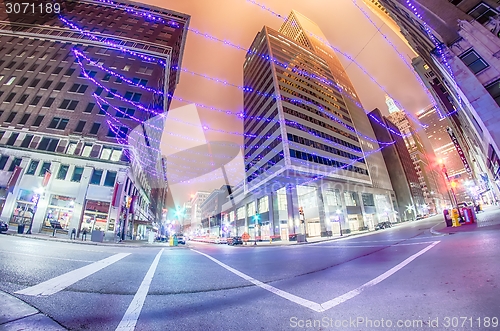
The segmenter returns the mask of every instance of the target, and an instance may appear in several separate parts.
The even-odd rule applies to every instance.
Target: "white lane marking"
[[[48,296],[56,293],[79,281],[112,264],[131,254],[129,253],[119,253],[104,259],[56,277],[31,287],[30,287],[14,292],[18,294],[33,296]]]
[[[404,267],[415,259],[429,250],[439,243],[441,241],[436,241],[403,261],[394,267],[368,282],[355,289],[344,294],[338,297],[320,304],[314,302],[297,296],[264,283],[257,280],[229,266],[206,254],[193,249],[191,250],[204,256],[231,272],[248,281],[264,289],[295,303],[303,306],[317,312],[323,312],[332,308],[356,296],[369,287],[376,285]]]
[[[257,280],[229,266],[206,254],[193,249],[191,250],[206,257],[214,262],[218,264],[227,270],[248,281],[268,291],[284,298],[290,301],[311,309],[318,312],[321,307],[319,304],[297,296],[289,293]]]
[[[40,255],[25,253],[10,251],[0,250],[0,252],[8,254],[14,254],[26,256],[41,258],[46,259],[53,259],[69,261],[83,262],[92,263],[96,261],[85,260],[73,259],[61,258],[48,256],[44,255]]]
[[[155,272],[161,256],[164,250],[163,247],[156,256],[143,280],[140,286],[128,308],[118,326],[116,329],[118,331],[134,330],[141,311],[147,295]]]
[[[385,272],[377,277],[353,290],[346,293],[338,297],[328,301],[321,304],[321,311],[325,311],[334,307],[356,296],[362,292],[366,289],[377,284],[381,282],[395,273],[426,252],[432,248],[440,242],[436,241],[431,244],[418,252],[409,257],[394,267]]]
[[[381,245],[339,245],[319,246],[313,246],[310,248],[326,248],[330,249],[339,248],[375,248],[388,247],[386,248],[392,247],[405,246],[409,246],[425,244],[430,244],[436,242],[434,241],[426,241],[428,242],[408,243],[395,244]],[[305,245],[303,246],[307,246],[309,245]]]

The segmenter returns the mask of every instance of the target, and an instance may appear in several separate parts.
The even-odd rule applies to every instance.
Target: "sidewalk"
[[[142,240],[126,240],[119,242],[110,241],[96,242],[92,242],[90,239],[90,235],[87,236],[87,240],[82,240],[82,238],[68,239],[66,235],[57,235],[53,237],[52,235],[40,234],[19,234],[16,232],[10,230],[4,234],[8,235],[26,238],[38,240],[53,241],[69,243],[77,244],[90,245],[112,246],[119,247],[170,247],[167,242],[156,242],[156,241],[151,244],[146,241]],[[182,246],[176,246],[179,247],[184,247]]]
[[[263,241],[257,241],[257,244],[255,246],[253,240],[249,240],[246,244],[240,245],[236,245],[241,247],[272,246],[283,246],[300,245],[313,244],[315,243],[333,241],[343,239],[354,236],[363,236],[372,234],[378,232],[376,231],[363,230],[365,231],[359,231],[354,233],[339,235],[331,237],[315,237],[307,238],[307,242],[287,241],[273,241],[272,243],[267,240]],[[217,243],[206,240],[195,239],[190,241],[209,244],[219,245]],[[402,222],[400,223],[396,223],[391,227],[396,227],[402,225],[410,223],[411,222]],[[223,243],[224,246],[227,243]]]
[[[444,215],[443,217],[443,221],[436,225],[431,228],[430,230],[432,234],[440,236],[466,232],[487,231],[496,230],[500,230],[500,208],[497,206],[489,206],[483,211],[477,214],[477,221],[471,224],[462,223],[462,225],[458,227],[447,227],[444,220]]]
[[[21,300],[7,293],[0,291],[0,300],[2,303],[2,308],[0,311],[0,329],[8,331],[29,330],[61,331],[66,329],[61,326],[49,317],[43,314],[37,309],[33,307]]]

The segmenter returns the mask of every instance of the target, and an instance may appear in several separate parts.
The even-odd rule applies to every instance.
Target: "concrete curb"
[[[59,331],[67,330],[54,320],[41,312],[37,309],[20,299],[3,291],[0,291],[0,299],[2,303],[2,309],[0,312],[0,330],[36,330]]]
[[[137,248],[140,247],[172,247],[167,244],[155,243],[151,244],[147,243],[139,243],[135,244],[124,242],[116,243],[118,242],[101,242],[83,241],[80,239],[72,240],[54,237],[47,237],[35,235],[21,234],[16,233],[12,232],[6,232],[5,235],[31,239],[47,241],[55,241],[64,243],[68,243],[84,245],[98,246],[121,247]],[[178,248],[183,248],[183,246],[175,246]]]
[[[448,233],[443,233],[436,230],[434,228],[438,226],[443,225],[438,223],[439,224],[437,224],[430,228],[430,231],[432,235],[437,236],[446,236],[451,234]]]

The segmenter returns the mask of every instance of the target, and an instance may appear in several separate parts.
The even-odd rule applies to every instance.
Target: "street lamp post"
[[[457,209],[458,211],[458,203],[454,189],[447,172],[446,166],[443,163],[442,165],[442,171],[444,174],[447,180],[447,181],[450,185],[450,190],[452,194],[452,199],[453,199],[452,203]]]

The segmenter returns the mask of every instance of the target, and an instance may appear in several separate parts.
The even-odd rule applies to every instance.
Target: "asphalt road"
[[[180,248],[92,246],[30,239],[4,235],[0,236],[0,289],[32,305],[67,329],[76,330],[499,330],[500,306],[500,238],[498,230],[460,233],[447,236],[433,236],[429,230],[441,218],[431,218],[364,235],[333,241],[305,245],[270,247],[239,247],[194,243]]]

